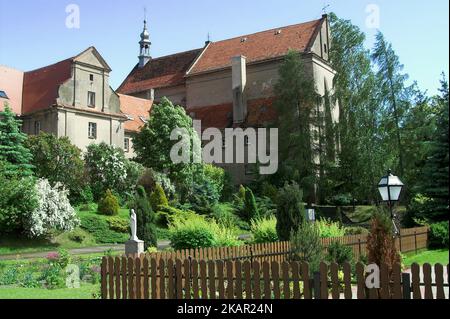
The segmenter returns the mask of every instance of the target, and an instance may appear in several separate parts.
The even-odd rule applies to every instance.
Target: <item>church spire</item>
[[[151,42],[150,41],[150,34],[147,28],[147,21],[145,16],[144,21],[144,27],[142,32],[140,36],[141,39],[139,43],[140,47],[139,64],[139,68],[145,67],[144,66],[151,60],[150,51]]]

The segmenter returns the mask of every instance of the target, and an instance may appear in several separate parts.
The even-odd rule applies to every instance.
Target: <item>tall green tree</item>
[[[16,118],[16,114],[14,114],[6,102],[5,104],[4,110],[0,112],[0,161],[5,161],[5,174],[9,176],[17,175],[26,176],[32,175],[32,170],[33,166],[31,165],[32,155],[29,150],[25,145],[25,142],[28,136],[21,131],[21,127],[22,121]]]
[[[86,180],[84,164],[80,149],[71,143],[68,137],[61,137],[59,138],[52,134],[42,133],[38,135],[29,137],[25,144],[30,150],[33,156],[32,163],[34,167],[34,172],[37,177],[44,178],[48,180],[53,187],[58,183],[63,184],[69,191],[69,198],[72,204],[77,204],[82,200],[81,195],[83,188],[87,185]]]
[[[371,64],[370,51],[365,48],[365,34],[349,20],[341,19],[331,12],[330,17],[331,30],[333,37],[333,44],[330,49],[330,61],[336,72],[333,85],[334,89],[333,97],[339,105],[339,122],[336,128],[336,132],[339,148],[337,154],[340,163],[333,173],[333,189],[336,194],[349,194],[354,198],[361,200],[375,200],[377,193],[376,184],[383,171],[383,163],[391,161],[386,156],[383,147],[383,136],[380,132],[380,107],[377,101],[376,79]]]
[[[194,147],[196,145],[200,146],[200,142],[198,136],[192,126],[192,119],[188,116],[183,108],[179,106],[175,106],[167,98],[163,98],[160,103],[153,106],[152,109],[150,119],[133,140],[133,146],[137,155],[136,158],[138,162],[159,172],[165,172],[171,180],[180,185],[188,185],[188,187],[192,187],[196,173],[201,173],[202,166],[200,159],[200,150]],[[183,145],[184,154],[191,160],[187,163],[177,163],[172,160],[171,155],[171,150],[178,145]],[[182,129],[187,134],[179,134],[182,136],[176,140],[171,140],[171,134],[177,129]],[[177,154],[182,155],[180,150]]]
[[[447,81],[443,75],[441,82],[440,94],[434,98],[432,104],[436,114],[436,127],[431,139],[427,145],[428,147],[424,164],[420,169],[421,172],[416,189],[420,193],[426,196],[427,200],[423,204],[424,207],[420,209],[420,214],[416,214],[416,217],[433,221],[437,221],[448,220],[449,200],[449,89]]]
[[[279,79],[275,87],[275,94],[276,98],[275,105],[278,114],[279,146],[279,154],[281,166],[281,171],[286,172],[285,175],[296,180],[305,190],[308,196],[314,196],[314,188],[316,172],[316,168],[314,163],[313,144],[313,138],[311,130],[312,116],[313,111],[318,102],[318,95],[317,95],[314,82],[311,77],[306,71],[301,54],[295,51],[290,51],[279,69]]]
[[[409,76],[403,73],[403,67],[393,49],[391,44],[387,42],[382,33],[378,32],[376,35],[376,40],[372,55],[372,58],[377,67],[377,84],[380,89],[379,100],[384,106],[387,113],[385,118],[386,122],[385,129],[389,131],[393,132],[396,140],[396,145],[398,156],[398,170],[400,175],[404,176],[404,156],[402,134],[401,130],[403,114],[406,112],[405,107],[409,105],[408,103],[403,103],[403,98],[402,96],[405,92],[405,82]]]

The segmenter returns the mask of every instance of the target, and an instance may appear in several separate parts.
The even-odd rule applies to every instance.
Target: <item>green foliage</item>
[[[355,235],[364,234],[368,234],[368,230],[366,228],[358,226],[354,226],[352,227],[345,227],[345,235]]]
[[[309,77],[305,71],[305,67],[299,53],[291,49],[288,53],[279,69],[279,79],[274,88],[276,98],[275,105],[278,115],[278,121],[277,126],[279,130],[279,160],[281,168],[280,173],[287,170],[293,172],[291,178],[302,185],[308,195],[313,195],[313,181],[315,178],[313,159],[313,140],[310,128],[312,123],[312,110],[318,99],[315,88],[315,84]]]
[[[161,206],[168,206],[168,201],[164,191],[161,185],[157,184],[156,185],[153,192],[151,193],[150,198],[151,208],[156,211],[159,210],[160,205]]]
[[[145,250],[150,247],[156,247],[157,245],[156,222],[156,217],[154,212],[151,207],[145,191],[143,187],[139,186],[136,191],[134,203],[134,208],[137,218],[137,234],[138,238],[144,241],[144,248]],[[164,193],[161,186],[157,185],[161,189],[162,195]]]
[[[180,209],[170,206],[160,206],[159,209],[156,214],[156,224],[162,227],[168,227],[168,226],[174,219],[183,218],[188,215],[193,214],[194,214],[194,212],[189,210],[184,210]]]
[[[430,240],[429,244],[430,248],[449,248],[449,221],[441,221],[443,222],[435,223],[430,225],[430,236],[429,240]]]
[[[218,195],[219,199],[222,194],[224,188],[225,182],[225,170],[222,168],[215,166],[211,164],[205,164],[203,167],[203,173],[205,177],[205,179],[209,181],[214,189],[214,190]]]
[[[277,201],[278,192],[277,188],[273,185],[266,181],[265,180],[262,184],[261,189],[261,195],[266,197],[270,198],[273,203],[276,203]]]
[[[325,238],[340,237],[345,236],[345,228],[338,222],[334,222],[329,219],[321,219],[315,222],[319,230],[320,236],[320,237]]]
[[[82,243],[86,238],[86,234],[82,231],[80,229],[76,229],[68,233],[68,238],[72,241],[79,243]]]
[[[338,241],[333,241],[327,248],[328,253],[326,257],[327,261],[331,263],[334,262],[340,265],[344,264],[346,262],[352,264],[354,259],[352,247],[342,244]]]
[[[104,197],[98,202],[98,212],[101,214],[109,216],[117,215],[119,210],[119,203],[117,197],[112,194],[111,190],[108,189],[105,193]]]
[[[292,255],[293,260],[308,262],[310,266],[310,270],[311,274],[319,269],[319,265],[322,259],[323,255],[323,249],[320,236],[319,230],[314,223],[307,222],[303,222],[297,229],[292,231],[290,239],[293,254]]]
[[[0,233],[21,233],[24,229],[25,223],[28,217],[38,206],[37,196],[35,188],[35,181],[30,177],[22,177],[7,175],[4,162],[0,161]]]
[[[242,244],[235,235],[232,229],[223,226],[218,224],[213,220],[206,219],[205,217],[194,213],[189,213],[173,220],[169,228],[169,237],[173,249],[182,249],[206,247],[211,247],[236,246]]]
[[[305,219],[305,209],[302,200],[303,194],[297,183],[293,182],[292,184],[287,183],[278,191],[277,210],[276,216],[277,218],[277,233],[280,240],[285,241],[289,240],[292,230],[296,230],[302,223]]]
[[[348,206],[353,204],[353,196],[349,193],[345,193],[341,194],[337,194],[329,197],[326,202],[331,205],[342,206]]]
[[[275,216],[267,217],[253,219],[251,222],[251,230],[253,237],[254,243],[261,243],[274,242],[278,241],[278,236],[276,230],[276,226],[277,222]]]
[[[91,189],[95,200],[98,200],[108,189],[117,194],[121,194],[121,197],[131,196],[135,189],[138,180],[142,171],[142,166],[126,159],[122,149],[103,142],[99,144],[91,144],[87,147],[87,151],[84,157],[89,178]]]
[[[169,229],[169,236],[171,243],[171,245],[175,250],[206,247],[212,247],[215,243],[214,232],[209,222],[200,216],[193,215],[188,219],[178,219],[174,220]]]
[[[246,188],[245,193],[244,208],[243,208],[241,217],[246,221],[250,222],[251,220],[259,217],[259,213],[255,198],[251,189],[250,188]]]
[[[92,234],[95,239],[97,243],[103,243],[107,244],[112,243],[123,243],[129,238],[129,234],[120,233],[110,229],[108,222],[105,219],[98,216],[93,215],[91,216],[85,216],[81,217],[81,228],[85,229],[88,232]]]
[[[129,221],[120,217],[113,217],[108,219],[109,228],[114,231],[118,232],[119,233],[124,233],[129,234],[130,230],[129,227],[130,229]]]
[[[4,110],[0,112],[0,161],[4,161],[4,174],[7,176],[28,176],[32,175],[33,166],[31,165],[32,155],[29,150],[25,145],[28,136],[21,131],[21,127],[22,121],[18,119],[6,102],[5,104]]]
[[[200,143],[198,136],[192,127],[192,120],[186,113],[185,109],[179,106],[175,106],[166,98],[162,98],[159,104],[154,104],[152,108],[149,120],[133,140],[133,146],[135,150],[137,161],[147,167],[151,167],[159,172],[167,172],[169,179],[181,187],[178,191],[187,191],[194,180],[194,175],[198,174],[201,170],[200,157],[201,154]],[[176,149],[182,149],[187,158],[198,160],[199,164],[185,163],[175,163],[171,158],[171,153],[173,146]],[[181,134],[181,139],[177,140],[171,140],[171,133],[177,129]],[[179,151],[176,155],[181,155]],[[198,146],[195,149],[194,144]]]
[[[227,202],[232,200],[233,194],[235,190],[235,189],[231,174],[227,171],[224,171],[224,186],[222,192],[221,201]]]
[[[159,184],[163,189],[168,198],[172,198],[176,195],[176,190],[175,186],[165,174],[157,172],[152,169],[145,169],[144,173],[141,176],[138,181],[138,185],[143,186],[148,196],[150,196],[155,189],[156,185]]]
[[[30,150],[33,156],[32,163],[34,167],[34,172],[37,177],[47,179],[53,187],[57,183],[62,183],[69,192],[69,198],[73,206],[81,203],[85,203],[92,198],[85,192],[86,182],[84,164],[81,155],[81,150],[70,142],[69,137],[57,137],[53,134],[40,133],[38,136],[30,136],[26,142],[26,145]]]

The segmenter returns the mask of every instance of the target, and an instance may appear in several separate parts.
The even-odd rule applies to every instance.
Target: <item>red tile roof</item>
[[[230,103],[225,104],[188,109],[186,113],[190,114],[195,119],[202,120],[202,129],[205,129],[209,127],[213,127],[221,129],[233,127],[233,104]],[[240,126],[250,126],[261,127],[273,123],[277,120],[277,113],[273,105],[274,97],[267,98],[255,99],[247,101],[247,108],[248,112],[246,121]]]
[[[55,104],[58,97],[58,90],[60,85],[71,78],[71,69],[73,58],[69,58],[58,63],[29,72],[25,72],[24,76],[23,87],[22,115],[28,113],[43,109],[48,108]]]
[[[319,28],[322,24],[323,18],[321,19],[299,24],[288,26],[225,40],[211,43],[209,45],[189,72],[190,75],[226,68],[231,66],[231,57],[242,55],[247,58],[247,63],[256,62],[285,56],[290,49],[302,52],[309,50],[313,39]]]
[[[140,92],[151,89],[174,86],[184,84],[185,80],[184,77],[188,69],[203,49],[198,49],[189,51],[153,59],[148,62],[143,68],[139,69],[137,64],[117,90],[117,92],[124,94],[130,94]]]
[[[129,119],[125,123],[125,131],[132,132],[138,132],[145,123],[142,119],[148,119],[151,109],[153,102],[152,100],[148,100],[126,95],[120,94],[119,93],[119,97],[121,106],[121,112],[126,115]]]

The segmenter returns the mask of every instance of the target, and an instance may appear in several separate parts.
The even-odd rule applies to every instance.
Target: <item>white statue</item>
[[[132,209],[130,210],[131,214],[130,219],[131,237],[130,240],[134,241],[138,241],[139,240],[137,236],[137,218],[134,209]]]

